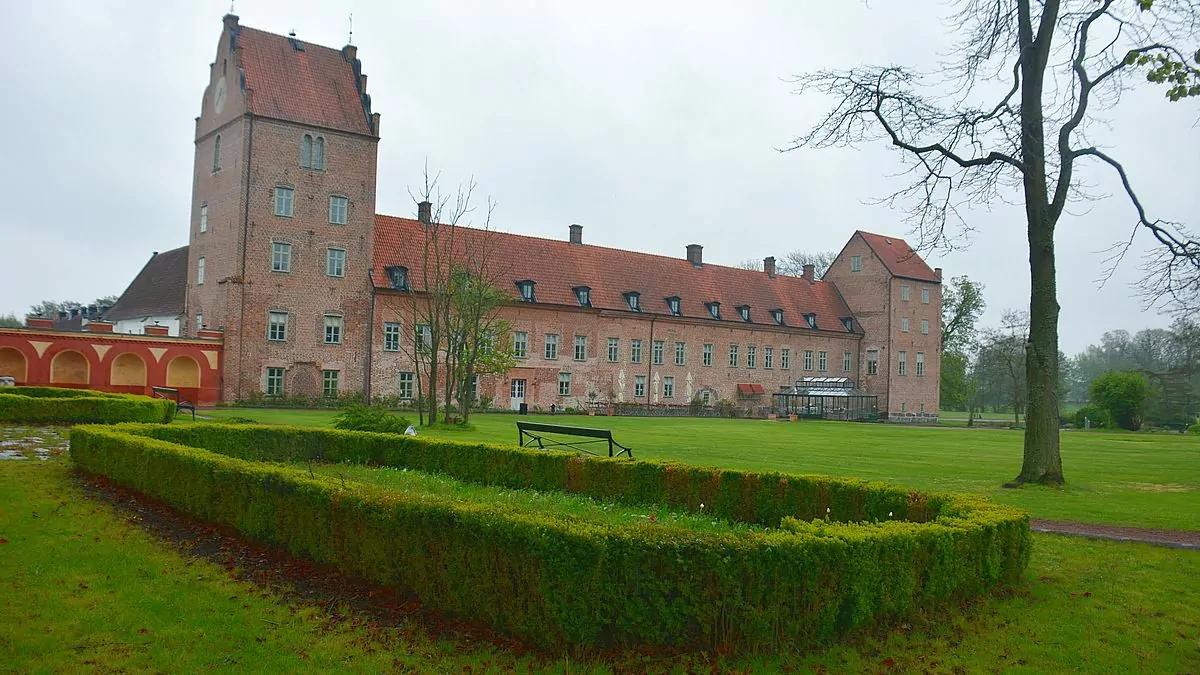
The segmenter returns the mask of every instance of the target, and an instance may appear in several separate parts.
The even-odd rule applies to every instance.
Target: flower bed
[[[137,395],[100,392],[91,390],[44,387],[7,387],[0,390],[0,423],[37,424],[75,424],[131,422],[160,423],[169,422],[174,414],[176,404],[172,401]]]
[[[544,646],[653,644],[690,648],[795,648],[831,640],[852,629],[885,623],[1019,579],[1028,562],[1031,541],[1025,513],[968,497],[911,493],[881,484],[842,479],[726,471],[675,464],[576,456],[572,454],[321,429],[218,425],[156,426],[123,425],[114,427],[79,427],[72,432],[71,451],[76,464],[204,519],[233,526],[251,538],[278,543],[294,552],[381,584],[410,588],[428,607],[482,620]],[[525,498],[508,500],[420,488],[414,481],[394,489],[349,477],[279,463],[350,462],[442,474],[467,484],[555,492],[698,514],[730,524],[694,527],[684,517],[635,523],[538,507]]]

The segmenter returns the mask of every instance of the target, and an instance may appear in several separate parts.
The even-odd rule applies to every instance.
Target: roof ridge
[[[246,25],[239,24],[238,29],[249,31],[277,38],[297,41],[303,44],[307,50],[308,47],[315,47],[342,54],[342,48],[332,47],[316,42],[311,42],[303,39],[298,36],[280,34]]]

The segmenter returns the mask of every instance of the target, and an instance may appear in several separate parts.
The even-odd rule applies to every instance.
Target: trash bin
[[[519,404],[519,415],[528,415],[529,412],[527,403],[523,402]]]

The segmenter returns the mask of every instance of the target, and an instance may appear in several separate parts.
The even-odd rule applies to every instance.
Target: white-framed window
[[[523,331],[518,331],[513,333],[513,356],[516,358],[527,358],[528,348],[528,333]]]
[[[217,134],[214,141],[213,156],[213,164],[212,171],[217,173],[221,168],[221,138],[220,134]]]
[[[272,242],[271,272],[290,272],[291,260],[291,244],[283,242]]]
[[[196,330],[204,329],[203,313],[198,312],[195,316],[195,326]]]
[[[326,315],[324,318],[324,342],[327,344],[340,344],[342,341],[343,321],[343,317],[335,315]]]
[[[629,309],[633,311],[640,311],[640,294],[635,292],[630,292],[625,294]]]
[[[522,300],[528,302],[535,302],[535,282],[531,280],[524,280],[517,283]]]
[[[288,313],[280,311],[272,311],[268,313],[268,340],[273,341],[286,341],[287,335]]]
[[[558,375],[558,396],[569,396],[571,393],[571,373],[567,372],[560,372]]]
[[[744,322],[750,322],[750,307],[747,305],[737,307],[738,311],[741,318]]]
[[[326,274],[330,277],[345,277],[345,270],[346,252],[344,249],[330,248],[327,251],[327,267]]]
[[[411,372],[399,372],[398,389],[398,397],[403,400],[410,400],[414,398],[415,384],[415,373]]]
[[[930,323],[928,319],[921,319],[921,334],[929,334],[930,328]]]
[[[721,318],[720,311],[720,302],[711,302],[706,304],[708,309],[711,317],[718,320]]]
[[[773,318],[777,325],[784,325],[784,314],[782,309],[775,309],[770,311]]]
[[[293,214],[294,198],[294,189],[286,186],[276,186],[274,192],[274,215],[284,217],[291,217]]]
[[[804,355],[804,370],[808,371],[812,371],[814,368],[814,354],[813,350],[805,350]]]
[[[708,367],[712,366],[713,354],[713,344],[709,343],[704,343],[702,349],[702,365]]]
[[[921,304],[929,304],[930,300],[930,293],[929,289],[923,288],[921,291]]]
[[[672,315],[679,316],[681,313],[680,302],[680,298],[676,297],[671,297],[667,299],[668,308]]]
[[[790,348],[781,348],[780,355],[780,368],[783,370],[790,370]]]
[[[818,351],[818,371],[823,372],[828,371],[828,355],[827,351]]]
[[[852,368],[852,353],[849,351],[845,351],[843,355],[843,371],[847,373],[851,372]]]
[[[739,345],[730,345],[729,356],[729,367],[734,368],[738,367],[739,361]]]
[[[585,307],[591,307],[590,296],[590,287],[578,287],[574,289],[580,306]]]
[[[346,225],[348,218],[348,198],[343,196],[331,196],[329,202],[329,221],[331,224]]]
[[[909,317],[901,317],[901,322],[900,329],[901,327],[901,332],[905,333],[909,332]]]
[[[804,318],[809,328],[817,328],[816,315],[812,313],[804,314]]]
[[[641,363],[642,359],[642,339],[631,340],[631,363]]]
[[[879,350],[868,350],[866,354],[867,366],[867,375],[878,375]]]
[[[916,352],[914,356],[915,374],[918,378],[924,376],[925,372],[925,367],[924,352]]]
[[[339,393],[339,371],[326,369],[322,371],[322,393],[325,398],[336,398]]]
[[[851,257],[851,272],[860,272],[862,269],[862,263],[861,256],[856,255]]]
[[[907,351],[898,351],[898,375],[902,376],[907,375]]]
[[[665,344],[664,341],[659,340],[655,340],[652,345],[652,361],[654,365],[662,365],[664,361],[664,348]]]
[[[900,297],[901,301],[909,302],[910,296],[910,287],[906,285],[900,285]]]
[[[401,324],[398,322],[384,322],[384,351],[388,351],[395,352],[400,350],[400,338]]]
[[[199,213],[199,232],[203,233],[207,232],[208,210],[208,206],[204,204],[200,206]]]
[[[747,368],[753,369],[757,367],[757,347],[753,345],[748,345],[746,351],[746,362]]]
[[[673,398],[674,392],[674,376],[665,376],[663,379],[663,398]]]
[[[706,389],[700,392],[701,396],[701,400],[703,405],[708,406],[712,404],[712,392]]]
[[[510,386],[510,398],[517,400],[524,400],[526,388],[526,379],[512,379]]]
[[[642,375],[636,375],[634,379],[634,398],[641,398],[646,396],[646,376]]]
[[[614,338],[610,337],[607,341],[607,358],[609,363],[615,363],[619,361],[620,350],[619,349],[619,338]]]
[[[763,347],[763,369],[773,369],[774,365],[774,347]]]
[[[197,285],[202,285],[205,281],[205,275],[206,271],[205,258],[204,256],[200,256],[197,261]]]
[[[675,342],[675,364],[681,366],[686,365],[686,346],[684,342]]]
[[[281,396],[284,392],[284,369],[279,367],[266,367],[264,393],[269,396]]]
[[[559,334],[545,334],[544,339],[544,359],[551,360],[557,359],[559,344]]]
[[[432,346],[432,330],[430,324],[419,324],[415,326],[414,340],[416,348],[420,350],[429,350]]]
[[[574,360],[579,361],[585,361],[587,357],[587,336],[577,335],[574,338]]]

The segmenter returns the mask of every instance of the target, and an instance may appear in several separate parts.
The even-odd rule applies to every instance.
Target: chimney
[[[431,224],[432,216],[432,204],[428,201],[422,201],[418,203],[418,220],[422,223],[427,225]]]
[[[805,264],[803,267],[803,278],[810,282],[813,282],[815,278],[815,266],[812,264]]]
[[[162,325],[145,325],[143,328],[144,335],[151,336],[165,337],[169,335],[169,330],[167,326],[160,326]]]
[[[569,243],[575,245],[582,245],[582,226],[578,224],[571,224],[569,227],[570,232],[569,237]]]
[[[770,278],[775,278],[776,274],[775,258],[773,256],[769,256],[763,259],[763,269]]]
[[[201,328],[197,330],[197,337],[201,339],[207,339],[218,340],[223,339],[224,330],[222,329]]]
[[[698,244],[690,244],[686,246],[687,259],[694,267],[702,267],[702,246]]]
[[[54,319],[40,316],[27,316],[25,322],[27,328],[48,329],[54,329]]]
[[[223,23],[226,28],[232,30],[238,28],[239,17],[236,15],[231,13],[227,14],[223,17]]]
[[[103,332],[112,333],[114,329],[114,323],[106,321],[95,320],[88,323],[85,329],[90,332]]]
[[[939,281],[942,280],[942,276],[943,270],[939,267],[934,269],[934,274],[935,276]]]

